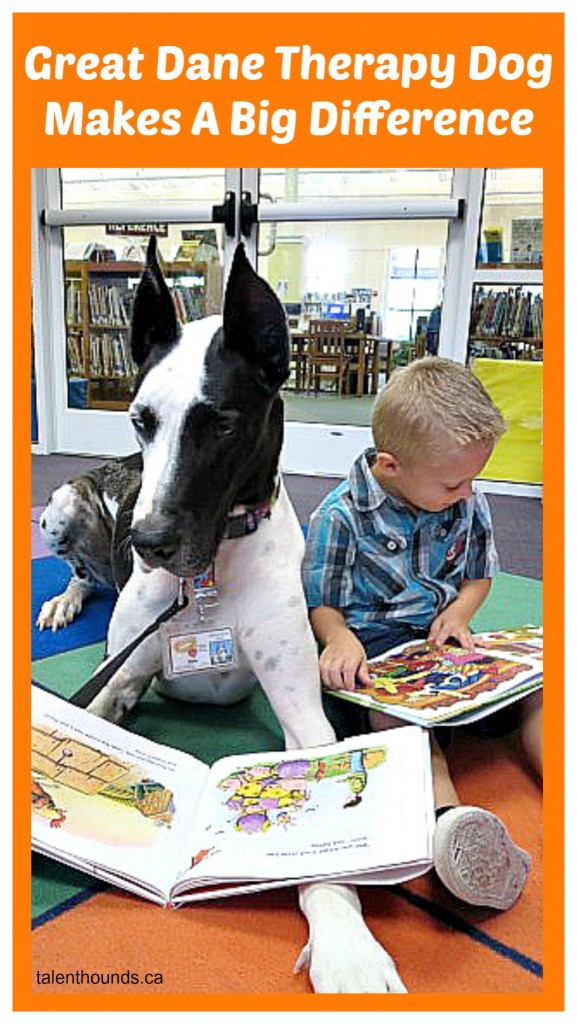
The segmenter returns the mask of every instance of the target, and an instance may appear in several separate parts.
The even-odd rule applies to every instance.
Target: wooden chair
[[[347,345],[347,351],[349,355],[349,361],[346,374],[344,393],[360,396],[367,394],[376,394],[378,390],[379,360],[379,339],[371,335],[361,336],[355,335]]]
[[[331,385],[336,394],[341,395],[345,393],[347,372],[351,357],[347,349],[347,334],[351,331],[349,322],[326,320],[311,320],[307,336],[307,389],[317,392],[324,389],[320,386],[325,382]]]
[[[307,386],[308,344],[306,336],[302,335],[294,336],[291,335],[289,364],[290,368],[290,375],[285,387],[299,391],[304,390]]]

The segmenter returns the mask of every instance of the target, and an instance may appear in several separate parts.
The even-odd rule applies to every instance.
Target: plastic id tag
[[[198,672],[217,671],[226,671],[237,664],[236,647],[233,628],[227,627],[196,628],[193,632],[182,628],[177,633],[174,625],[171,630],[163,628],[163,657],[165,678],[172,679]]]

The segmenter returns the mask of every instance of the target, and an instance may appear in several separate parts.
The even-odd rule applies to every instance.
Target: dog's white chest
[[[162,687],[164,693],[187,701],[233,703],[246,696],[256,682],[259,667],[280,656],[281,647],[296,647],[301,641],[302,622],[295,616],[296,603],[304,605],[300,583],[300,564],[304,545],[302,533],[283,489],[270,519],[263,521],[252,536],[222,542],[214,568],[214,577],[218,590],[218,602],[207,607],[203,619],[192,599],[187,609],[172,620],[165,632],[181,639],[185,646],[191,633],[191,643],[203,646],[204,666],[188,674],[182,672],[171,678],[165,671]],[[206,660],[210,643],[215,660],[223,657],[222,663],[207,667]],[[224,660],[232,646],[233,662],[227,665]],[[170,659],[165,645],[163,659],[165,668]]]
[[[156,686],[164,695],[198,703],[235,703],[248,695],[256,682],[247,662],[239,638],[239,630],[234,618],[230,601],[219,602],[201,615],[194,602],[163,627],[160,636],[163,665],[162,678]]]
[[[243,656],[238,636],[237,617],[233,602],[220,592],[211,574],[202,581],[187,581],[184,589],[188,602],[184,610],[160,628],[163,667],[161,689],[166,694],[186,701],[203,702],[233,703],[245,696],[251,689],[255,681]]]

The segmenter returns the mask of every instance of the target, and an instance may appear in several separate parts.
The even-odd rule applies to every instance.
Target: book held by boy
[[[394,730],[389,735],[373,734],[314,748],[234,756],[221,759],[210,768],[189,754],[156,743],[96,717],[37,687],[33,687],[32,744],[32,847],[36,851],[160,903],[175,905],[199,899],[238,894],[310,880],[330,879],[358,883],[389,884],[422,874],[431,867],[434,820],[429,741],[421,728]]]
[[[385,654],[369,661],[370,685],[363,684],[357,679],[354,690],[329,690],[332,695],[400,718],[410,723],[428,727],[460,725],[480,719],[542,687],[543,683],[543,640],[541,627],[526,626],[513,629],[476,634],[475,639],[478,646],[471,652],[457,645],[448,644],[438,647],[426,640],[411,641],[393,648]]]

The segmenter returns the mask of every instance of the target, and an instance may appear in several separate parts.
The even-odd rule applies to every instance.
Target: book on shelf
[[[472,328],[473,335],[480,338],[503,338],[518,339],[541,338],[543,327],[543,299],[541,295],[524,290],[522,286],[496,291],[479,288],[476,294]]]
[[[106,377],[114,376],[114,361],[112,337],[108,332],[102,332],[99,336],[100,351],[101,357],[102,375]]]
[[[90,376],[98,377],[103,376],[103,365],[101,345],[101,340],[98,334],[92,332],[89,337],[89,351],[90,355],[89,364]]]
[[[137,367],[132,355],[129,336],[125,333],[121,333],[119,337],[122,353],[123,366],[125,367],[124,374],[130,377],[135,377],[137,373]]]
[[[67,343],[68,369],[71,374],[78,376],[84,374],[84,364],[82,356],[82,333],[74,329],[68,328],[67,333]]]
[[[89,338],[90,346],[90,359],[89,376],[114,378],[133,377],[136,373],[136,368],[130,350],[130,344],[126,332],[113,328],[109,330],[99,330],[91,333]]]
[[[88,299],[91,325],[97,325],[121,327],[128,327],[130,322],[131,310],[133,298],[132,293],[125,287],[121,287],[115,284],[95,283],[91,282],[88,289]]]
[[[79,325],[82,321],[82,301],[81,282],[79,278],[66,278],[66,285],[65,295],[66,307],[66,319],[67,325]]]
[[[179,284],[175,284],[172,290],[173,299],[180,321],[184,323],[201,318],[204,314],[205,298],[204,291],[202,286],[196,287]]]
[[[289,885],[309,880],[339,880],[354,883],[389,884],[425,873],[431,866],[434,819],[430,750],[426,732],[418,728],[397,729],[312,748],[224,757],[210,767],[191,755],[151,741],[98,718],[33,685],[32,716],[32,848],[38,852],[159,903],[171,905]]]
[[[411,641],[393,648],[384,655],[368,661],[371,685],[356,681],[354,690],[329,690],[332,695],[391,715],[422,727],[455,726],[478,720],[516,701],[542,687],[543,679],[543,637],[541,627],[524,626],[519,628],[477,634],[475,650],[469,651],[458,645],[448,644],[438,647],[426,640]]]
[[[113,372],[114,376],[119,377],[126,376],[128,372],[125,359],[123,341],[122,336],[120,332],[114,332],[111,337]]]

